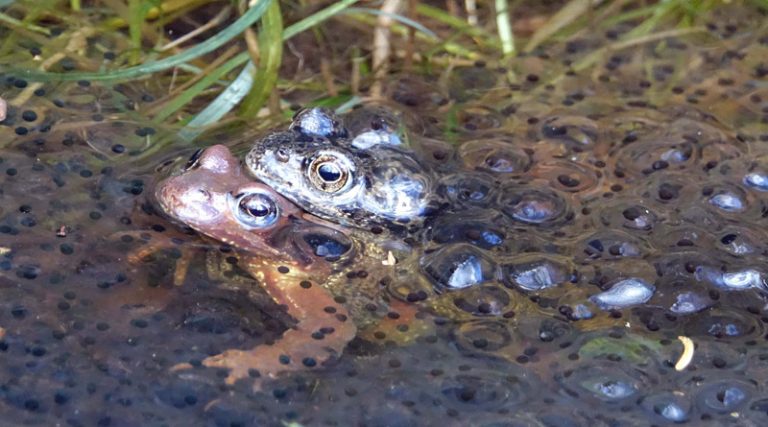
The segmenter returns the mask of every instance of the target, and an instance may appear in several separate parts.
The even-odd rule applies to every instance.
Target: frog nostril
[[[289,158],[289,150],[285,148],[279,148],[276,152],[276,157],[278,161],[283,162],[288,162]]]
[[[181,198],[186,204],[195,203],[208,203],[211,199],[211,193],[204,189],[196,189],[185,193]]]

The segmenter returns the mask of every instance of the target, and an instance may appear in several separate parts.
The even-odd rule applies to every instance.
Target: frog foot
[[[263,380],[276,379],[281,373],[310,370],[314,368],[318,368],[339,356],[348,341],[345,337],[341,340],[335,339],[331,334],[320,340],[307,336],[311,341],[302,342],[299,338],[285,337],[271,346],[260,346],[247,351],[241,350],[228,350],[221,354],[209,357],[203,361],[203,365],[210,368],[224,368],[230,370],[224,382],[230,385],[241,379],[255,378],[253,386],[254,391],[259,391]]]
[[[300,281],[295,272],[284,267],[266,268],[271,262],[259,259],[250,261],[252,271],[258,271],[265,290],[275,302],[287,309],[287,313],[297,320],[295,327],[286,331],[280,339],[271,345],[259,346],[249,350],[232,350],[204,359],[202,363],[205,367],[229,369],[229,373],[225,382],[230,385],[241,379],[254,378],[254,390],[260,390],[262,381],[275,378],[283,372],[300,371],[318,368],[342,354],[347,344],[357,335],[357,328],[350,318],[346,308],[338,304],[323,287],[305,280]],[[190,365],[178,365],[171,370],[187,369]],[[265,264],[258,268],[261,263]]]
[[[249,350],[232,349],[203,360],[202,365],[211,368],[220,368],[230,370],[224,382],[229,385],[235,384],[238,380],[250,378],[254,379],[253,386],[254,391],[260,391],[263,381],[277,378],[282,373],[308,370],[320,367],[339,356],[356,332],[356,328],[352,322],[343,322],[338,330],[331,327],[323,327],[314,332],[300,329],[292,329],[286,332],[280,340],[271,345],[259,346]],[[187,362],[172,367],[170,371],[175,372],[192,368]]]

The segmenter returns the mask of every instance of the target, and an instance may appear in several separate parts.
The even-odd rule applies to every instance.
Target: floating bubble
[[[485,249],[492,249],[498,247],[506,241],[506,235],[501,226],[500,218],[496,215],[490,216],[484,211],[479,212],[472,210],[441,216],[428,231],[427,235],[431,241],[441,244],[454,243],[470,243],[475,246]]]
[[[677,295],[675,303],[670,307],[670,311],[677,314],[689,314],[698,312],[712,306],[712,300],[695,292],[687,292],[683,292]]]
[[[608,290],[596,295],[590,297],[590,300],[596,304],[602,309],[606,310],[611,309],[619,309],[647,302],[654,295],[655,287],[638,278],[629,278],[621,280],[616,283]]]
[[[500,197],[499,203],[502,211],[509,217],[514,220],[526,224],[546,226],[568,218],[568,205],[564,198],[557,193],[551,190],[517,186],[512,185],[504,189]]]
[[[697,403],[701,410],[708,411],[706,410],[714,411],[718,413],[729,413],[735,411],[748,402],[753,393],[754,387],[738,380],[721,380],[707,385],[697,394],[696,399]]]
[[[763,192],[768,191],[768,174],[760,172],[752,172],[746,174],[743,179],[743,183],[749,187]]]
[[[661,418],[665,421],[676,423],[682,423],[686,421],[690,418],[691,404],[684,396],[668,392],[663,392],[648,396],[643,398],[640,404],[648,413]]]
[[[559,285],[573,280],[574,275],[572,266],[565,260],[557,259],[551,256],[533,255],[525,255],[503,265],[502,270],[503,279],[512,286],[527,291],[539,291]]]
[[[736,194],[729,192],[725,192],[713,196],[708,199],[709,203],[725,211],[730,213],[735,212],[742,212],[745,208],[745,204],[743,200]]]
[[[639,378],[635,378],[622,370],[611,367],[606,367],[585,365],[575,369],[568,377],[563,377],[558,373],[555,377],[563,386],[572,391],[579,394],[585,393],[598,401],[608,403],[622,402],[637,396],[643,389],[643,383]]]
[[[583,239],[576,248],[577,252],[574,254],[579,262],[589,262],[601,260],[611,260],[632,257],[639,257],[645,254],[649,251],[648,245],[641,240],[621,230],[601,230]]]
[[[765,289],[766,283],[761,272],[755,269],[749,268],[737,271],[728,272],[724,272],[718,269],[704,265],[696,266],[695,276],[697,280],[709,282],[725,290],[744,290],[752,288]]]
[[[448,246],[425,256],[422,262],[422,269],[432,281],[439,290],[453,290],[465,288],[494,280],[497,274],[496,263],[479,249],[467,244],[458,244]]]

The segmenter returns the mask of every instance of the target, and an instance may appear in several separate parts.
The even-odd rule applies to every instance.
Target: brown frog
[[[259,346],[249,350],[235,349],[204,359],[203,366],[230,369],[226,382],[230,384],[249,375],[255,368],[263,378],[273,378],[281,372],[302,370],[317,367],[342,353],[347,343],[356,335],[357,329],[346,308],[335,301],[333,295],[320,285],[330,272],[329,261],[336,261],[351,249],[352,243],[344,234],[303,213],[267,186],[254,182],[242,173],[239,163],[226,147],[219,145],[195,152],[181,174],[160,181],[154,194],[163,211],[176,220],[215,240],[231,245],[238,255],[238,265],[252,275],[275,302],[285,307],[287,313],[295,319],[295,325],[284,333],[280,340],[269,346]]]

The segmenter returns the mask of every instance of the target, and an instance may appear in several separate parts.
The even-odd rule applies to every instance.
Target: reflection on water
[[[406,303],[421,313],[399,319],[391,330],[368,325],[337,360],[322,368],[287,374],[254,392],[248,379],[225,387],[226,372],[201,367],[201,360],[232,348],[250,348],[276,341],[293,323],[237,264],[236,252],[227,245],[208,241],[159,214],[150,194],[155,182],[183,164],[194,149],[173,141],[173,131],[153,127],[132,108],[146,101],[147,94],[86,83],[45,84],[19,106],[12,103],[28,83],[12,76],[0,81],[1,96],[12,104],[0,129],[0,328],[0,412],[18,423],[89,425],[174,425],[185,416],[195,425],[299,424],[549,426],[702,424],[763,425],[768,417],[768,349],[765,344],[768,249],[766,245],[768,110],[765,64],[768,42],[759,21],[733,10],[739,27],[724,34],[715,22],[710,32],[617,51],[589,73],[567,72],[569,65],[610,41],[611,34],[586,38],[521,58],[514,68],[523,78],[510,85],[504,73],[489,66],[457,67],[444,89],[410,76],[390,83],[391,107],[400,111],[382,122],[410,144],[423,164],[435,173],[443,210],[424,231],[390,243],[359,230],[352,234],[366,255],[353,258],[326,284],[354,310],[378,312],[377,299]],[[691,366],[680,372],[673,367],[682,353],[681,334],[697,344]],[[383,265],[371,241],[398,255],[396,267]],[[364,115],[357,111],[352,126],[371,133]],[[167,143],[147,156],[147,141]],[[249,142],[233,140],[231,146],[243,153]],[[190,363],[193,369],[171,372],[178,363]]]

